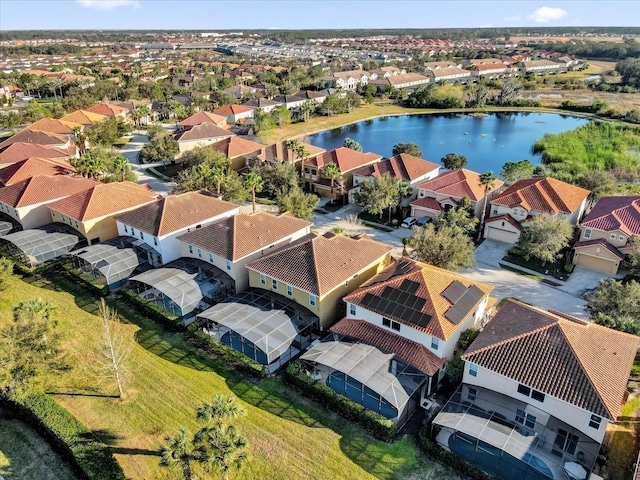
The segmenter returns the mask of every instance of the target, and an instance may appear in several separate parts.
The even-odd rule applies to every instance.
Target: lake
[[[533,143],[547,133],[557,133],[575,128],[588,122],[587,119],[551,113],[511,112],[507,113],[490,113],[478,115],[449,114],[409,115],[382,117],[353,124],[309,136],[307,142],[328,150],[341,146],[347,136],[361,144],[364,152],[373,152],[387,157],[391,155],[393,146],[397,143],[415,143],[421,147],[423,158],[439,164],[442,157],[451,152],[467,156],[469,169],[480,172],[491,170],[498,174],[506,161],[528,159],[535,164],[540,163],[540,156],[536,156],[531,153]]]

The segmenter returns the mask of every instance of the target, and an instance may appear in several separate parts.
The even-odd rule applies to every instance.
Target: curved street
[[[156,192],[164,196],[170,194],[175,185],[173,182],[167,182],[152,175],[146,169],[156,166],[162,166],[162,163],[152,164],[139,164],[139,153],[143,147],[149,140],[147,136],[142,134],[134,134],[128,143],[120,148],[121,154],[128,160],[137,179],[137,183],[147,184]]]

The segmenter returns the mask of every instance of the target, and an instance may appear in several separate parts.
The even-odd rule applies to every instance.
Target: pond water
[[[308,142],[328,150],[341,146],[347,136],[361,144],[364,152],[373,152],[387,157],[391,155],[393,146],[397,143],[415,143],[420,146],[424,158],[438,164],[442,157],[451,152],[464,155],[468,160],[468,169],[480,172],[491,170],[498,174],[505,162],[526,159],[535,164],[540,163],[540,157],[531,153],[532,144],[547,133],[557,133],[575,128],[588,122],[587,119],[551,113],[510,112],[475,115],[452,114],[408,115],[377,118],[308,136]]]

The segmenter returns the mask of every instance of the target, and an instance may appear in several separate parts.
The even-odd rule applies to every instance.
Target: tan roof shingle
[[[4,203],[14,208],[18,208],[47,202],[62,198],[91,188],[96,185],[96,181],[84,178],[80,178],[63,175],[56,176],[35,176],[5,187],[0,188],[0,202]]]
[[[344,147],[339,147],[308,159],[304,161],[304,165],[308,165],[322,168],[331,163],[337,164],[342,174],[349,172],[359,168],[381,160],[383,156],[373,153],[364,153]]]
[[[484,187],[480,185],[480,174],[466,169],[455,169],[457,170],[447,171],[434,178],[427,181],[419,186],[419,188],[444,195],[460,198],[466,196],[473,201],[478,201],[484,198],[485,194]],[[502,186],[504,182],[500,180],[496,180],[492,189],[489,190],[489,193]]]
[[[513,207],[521,206],[528,211],[534,210],[546,213],[573,213],[589,195],[591,191],[548,177],[538,177],[519,180],[491,200],[491,204]]]
[[[15,142],[0,153],[0,166],[16,163],[20,161],[25,160],[31,157],[45,158],[62,159],[68,158],[70,156],[68,151],[64,149],[24,142]]]
[[[62,160],[44,158],[32,157],[25,160],[20,161],[4,168],[0,169],[0,185],[6,186],[37,175],[45,175],[49,176],[64,175],[70,175],[74,173],[75,169],[69,163]]]

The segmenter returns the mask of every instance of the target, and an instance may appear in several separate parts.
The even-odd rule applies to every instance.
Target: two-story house
[[[465,363],[462,384],[433,422],[433,434],[439,444],[500,479],[509,480],[516,478],[561,478],[586,479],[593,468],[608,424],[617,420],[626,397],[628,379],[640,341],[638,337],[613,330],[554,311],[546,311],[509,299],[462,356]]]
[[[363,167],[377,163],[382,159],[382,156],[374,153],[364,153],[344,147],[339,147],[316,156],[304,159],[302,163],[303,175],[303,180],[309,187],[313,191],[322,196],[334,199],[347,192],[349,188],[353,186],[353,176],[355,171]],[[324,173],[324,169],[331,163],[337,164],[340,174],[339,178],[333,180],[327,177]]]
[[[248,263],[246,267],[249,271],[249,286],[276,292],[295,301],[315,314],[319,320],[320,330],[325,331],[337,319],[340,299],[344,297],[390,264],[392,247],[373,240],[365,235],[350,237],[329,233],[322,235],[311,233],[260,258]]]
[[[69,150],[24,142],[17,142],[12,144],[0,153],[0,169],[32,157],[60,160],[65,160],[70,157]]]
[[[0,187],[10,185],[32,177],[38,175],[52,176],[61,175],[73,175],[76,169],[67,162],[62,160],[43,158],[31,157],[25,160],[22,160],[0,169]]]
[[[600,199],[580,224],[580,238],[573,246],[574,252],[573,263],[592,269],[612,274],[616,274],[621,263],[624,259],[631,240],[640,238],[640,196],[607,196]]]
[[[142,240],[149,246],[158,252],[162,265],[179,258],[181,254],[180,242],[177,237],[182,234],[205,226],[217,220],[239,213],[239,206],[235,204],[221,200],[205,191],[197,191],[176,195],[170,195],[157,201],[120,215],[116,219],[118,235],[138,238]]]
[[[225,128],[227,124],[227,117],[223,115],[219,115],[211,112],[200,111],[176,124],[178,130],[186,130],[188,129],[204,123],[211,123],[220,128]]]
[[[494,287],[470,280],[458,274],[413,260],[402,258],[344,298],[346,305],[346,317],[332,327],[330,335],[321,343],[317,344],[300,358],[312,368],[315,377],[338,392],[400,424],[435,391],[444,371],[445,360],[452,358],[460,334],[471,327],[479,328],[488,317],[493,304],[489,296]]]
[[[218,108],[213,111],[214,114],[225,116],[227,120],[227,125],[234,125],[240,121],[244,121],[248,119],[253,118],[255,109],[251,107],[246,106],[237,104],[228,105]]]
[[[553,214],[562,216],[574,225],[578,223],[585,211],[590,191],[549,177],[538,177],[519,180],[490,201],[489,216],[485,222],[484,237],[508,243],[516,243],[528,218],[543,213]]]
[[[241,292],[249,286],[249,275],[246,264],[310,233],[311,222],[296,218],[289,214],[275,215],[264,212],[255,213],[241,213],[218,220],[202,228],[181,235],[177,237],[181,244],[181,256],[200,259],[209,262],[227,273],[235,281],[235,292]]]
[[[211,145],[212,148],[222,153],[231,160],[230,170],[239,171],[243,170],[249,166],[253,160],[257,159],[262,153],[265,145],[235,135],[217,142]]]
[[[418,198],[411,202],[411,215],[417,218],[426,216],[437,219],[440,214],[451,208],[456,208],[463,197],[469,198],[474,209],[475,214],[479,219],[484,205],[485,187],[480,184],[480,174],[466,169],[455,169],[457,170],[446,171],[434,178],[425,182],[418,186]],[[503,183],[497,179],[487,193],[489,201],[496,197]]]
[[[130,120],[130,109],[122,106],[110,103],[99,103],[83,110],[85,111],[99,114],[109,117],[115,117],[124,121]]]
[[[108,116],[86,110],[79,109],[64,116],[60,120],[67,122],[72,122],[81,125],[85,127],[90,127],[103,121],[108,119]]]
[[[52,221],[66,224],[70,226],[86,239],[88,244],[91,245],[119,236],[115,218],[118,215],[158,200],[158,194],[154,193],[147,184],[141,184],[125,181],[126,182],[98,183],[89,189],[79,192],[57,201],[48,204]]]
[[[12,145],[18,143],[24,143],[62,149],[75,155],[75,144],[72,144],[71,137],[66,135],[43,131],[35,130],[23,129],[0,143],[0,150],[4,152]]]
[[[211,145],[222,140],[235,136],[233,132],[209,122],[205,122],[200,124],[179,130],[174,137],[178,144],[179,153],[182,154],[197,147]]]
[[[375,74],[370,74],[363,70],[352,70],[350,71],[336,72],[324,76],[319,79],[320,82],[323,82],[330,87],[339,88],[346,90],[353,90],[359,85],[366,85],[371,80],[375,80],[378,76]]]

